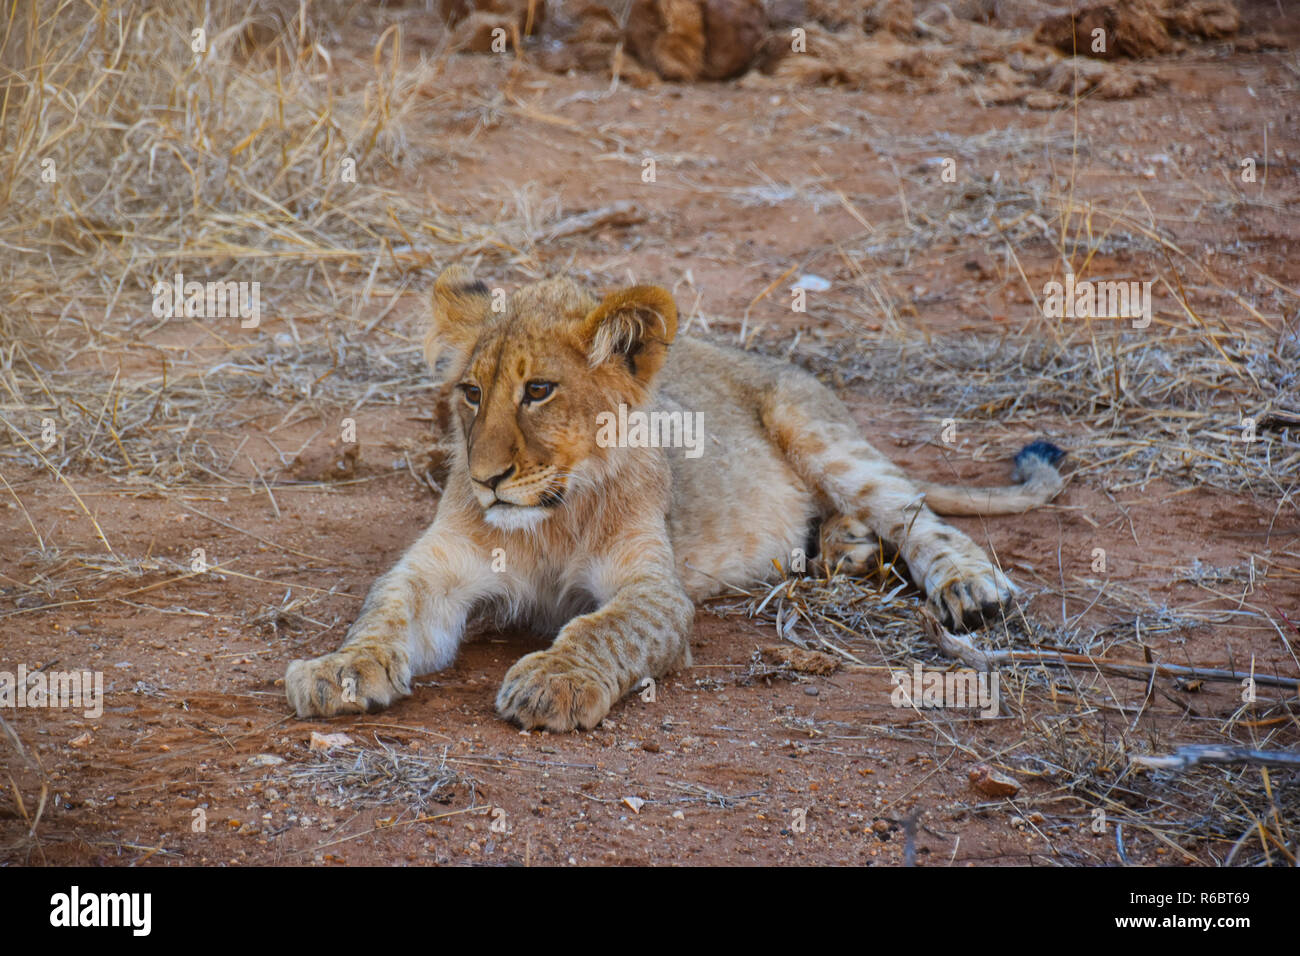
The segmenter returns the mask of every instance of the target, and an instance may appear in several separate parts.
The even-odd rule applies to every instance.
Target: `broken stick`
[[[920,611],[926,630],[944,655],[960,661],[977,670],[988,671],[999,665],[1021,663],[1091,670],[1149,682],[1155,676],[1235,683],[1252,680],[1256,686],[1273,686],[1300,692],[1300,679],[1222,669],[1160,663],[1145,663],[1109,660],[1084,654],[1057,651],[995,650],[983,651],[976,648],[970,638],[950,633],[926,608]]]
[[[1198,764],[1246,763],[1260,765],[1300,767],[1300,752],[1280,751],[1268,751],[1239,747],[1205,744],[1201,745],[1186,745],[1178,747],[1173,754],[1161,756],[1134,756],[1132,762],[1156,769],[1173,770],[1183,770]]]

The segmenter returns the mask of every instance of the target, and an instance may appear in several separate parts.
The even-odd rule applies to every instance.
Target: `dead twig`
[[[1173,754],[1161,756],[1136,756],[1131,759],[1133,763],[1156,769],[1169,770],[1182,770],[1201,764],[1216,764],[1243,763],[1266,766],[1300,767],[1300,752],[1282,751],[1269,751],[1240,747],[1203,744],[1179,746]]]

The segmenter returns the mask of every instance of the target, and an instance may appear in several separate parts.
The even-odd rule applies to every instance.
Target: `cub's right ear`
[[[484,323],[490,315],[491,297],[487,286],[481,281],[475,280],[465,267],[457,265],[449,267],[441,273],[434,285],[432,319],[424,343],[425,355],[431,370],[442,355],[449,354],[453,362],[458,362],[469,354],[478,338]]]

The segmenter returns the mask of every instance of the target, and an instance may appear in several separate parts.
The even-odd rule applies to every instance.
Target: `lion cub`
[[[970,538],[935,515],[1019,513],[1052,499],[1063,485],[1055,466],[1063,452],[1038,442],[1017,455],[1017,486],[972,490],[911,481],[863,438],[845,406],[810,374],[779,361],[686,338],[674,344],[678,312],[668,291],[651,285],[626,288],[599,299],[567,277],[539,282],[515,292],[503,312],[494,312],[487,288],[455,266],[436,281],[426,354],[431,364],[449,352],[459,430],[449,477],[433,524],[374,586],[338,652],[288,665],[285,683],[290,705],[303,717],[377,710],[410,693],[412,677],[450,665],[472,614],[484,612],[559,632],[548,648],[524,656],[508,671],[496,699],[497,711],[524,727],[564,731],[595,726],[621,697],[645,680],[689,664],[694,601],[771,576],[775,559],[785,568],[818,519],[833,519],[828,550],[840,549],[852,567],[885,546],[896,552],[949,627],[970,627],[996,615],[1012,595],[1012,585]],[[702,427],[691,441],[673,441],[693,422]]]

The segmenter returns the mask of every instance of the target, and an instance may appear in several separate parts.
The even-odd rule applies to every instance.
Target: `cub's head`
[[[424,347],[431,367],[442,355],[449,357],[449,380],[454,384],[453,411],[459,420],[472,490],[489,524],[508,529],[532,528],[572,495],[599,488],[609,452],[597,444],[597,416],[626,403],[630,408],[645,401],[677,329],[677,311],[671,295],[661,287],[635,286],[597,298],[568,278],[556,278],[528,285],[507,298],[493,294],[462,267],[451,267],[435,283],[432,322]]]

